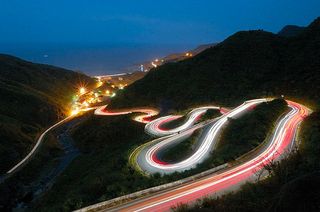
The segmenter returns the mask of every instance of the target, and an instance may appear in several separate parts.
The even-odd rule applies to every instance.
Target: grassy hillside
[[[85,75],[71,71],[51,66],[31,63],[12,56],[0,54],[0,94],[1,98],[0,111],[0,159],[1,163],[0,168],[0,174],[5,172],[10,167],[25,155],[31,148],[37,136],[42,129],[50,125],[63,117],[68,111],[71,101],[71,97],[76,91],[76,85],[80,83],[90,84],[94,81]]]
[[[266,96],[275,96],[284,95],[289,98],[297,99],[313,106],[318,105],[320,100],[320,18],[318,18],[299,35],[289,38],[263,31],[241,31],[231,36],[221,43],[209,49],[190,59],[176,63],[167,64],[152,70],[142,79],[131,85],[111,103],[111,107],[135,106],[142,105],[178,108],[186,108],[193,104],[213,102],[234,105],[238,104],[245,99]]]

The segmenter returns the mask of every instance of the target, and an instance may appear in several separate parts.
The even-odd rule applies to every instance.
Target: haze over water
[[[13,55],[32,62],[47,64],[83,72],[91,76],[96,75],[120,73],[135,70],[139,70],[139,64],[142,62],[149,61],[172,53],[183,52],[196,47],[196,45],[191,45],[153,44],[71,44],[33,44],[18,44],[13,45],[9,44],[0,45],[0,52]]]

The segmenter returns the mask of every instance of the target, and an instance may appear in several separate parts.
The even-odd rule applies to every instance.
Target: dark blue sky
[[[18,0],[0,0],[0,43],[92,43],[131,43],[184,44],[199,44],[220,41],[236,31],[244,29],[263,29],[274,32],[279,31],[286,24],[306,25],[320,14],[320,0],[314,0],[216,0],[108,0],[30,0],[26,1]]]

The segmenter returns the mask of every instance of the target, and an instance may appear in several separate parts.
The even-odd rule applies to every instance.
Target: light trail
[[[36,143],[30,152],[20,161],[9,170],[7,171],[5,176],[3,177],[6,178],[13,173],[17,171],[30,160],[32,156],[36,153],[48,132],[49,132],[59,126],[73,118],[80,112],[84,112],[92,110],[97,108],[92,107],[94,108],[88,108],[79,110],[77,113],[73,114],[62,120],[53,125],[47,129],[41,134]]]
[[[158,115],[159,111],[154,109],[146,108],[139,108],[128,110],[124,110],[115,112],[109,111],[107,110],[107,106],[103,106],[98,108],[94,111],[95,116],[96,115],[107,116],[128,115],[126,114],[137,113],[144,113],[144,114],[136,116],[133,119],[138,122],[145,123],[151,122],[148,119],[154,116]]]
[[[208,106],[206,107],[202,107],[194,109],[188,114],[188,117],[186,121],[181,125],[173,129],[163,129],[160,127],[164,124],[174,120],[183,117],[178,115],[173,115],[162,117],[151,122],[147,124],[146,123],[145,130],[146,132],[152,135],[158,136],[159,137],[168,135],[180,132],[181,131],[191,127],[202,115],[206,113],[208,109],[220,110],[220,107],[212,106]]]
[[[65,122],[71,118],[71,116],[70,116],[53,125],[43,132],[38,139],[36,143],[30,152],[19,162],[8,171],[7,170],[7,174],[11,174],[16,171],[30,159],[35,153],[39,147],[43,140],[46,134],[53,129]]]

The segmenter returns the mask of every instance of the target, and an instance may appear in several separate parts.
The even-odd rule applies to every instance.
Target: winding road
[[[198,199],[207,195],[218,195],[236,189],[245,182],[252,180],[256,180],[258,176],[255,174],[262,170],[264,166],[272,161],[281,159],[282,156],[290,151],[296,135],[297,130],[302,120],[312,112],[304,106],[291,101],[287,101],[290,111],[282,117],[277,123],[275,130],[265,146],[236,165],[231,166],[210,174],[204,177],[173,187],[169,187],[158,192],[152,193],[126,202],[113,207],[110,205],[111,200],[87,207],[78,211],[88,211],[92,210],[99,211],[168,211],[174,206],[181,203],[191,203]],[[176,170],[190,168],[201,161],[208,152],[215,144],[216,136],[223,125],[227,122],[228,118],[237,116],[248,110],[258,104],[267,100],[265,99],[247,101],[240,106],[228,112],[210,123],[201,123],[198,125],[187,124],[182,130],[190,134],[194,127],[207,125],[211,125],[205,137],[197,151],[187,159],[175,164],[166,164],[154,159],[156,152],[165,146],[166,142],[172,142],[184,135],[182,133],[177,133],[173,130],[173,134],[165,137],[164,139],[156,139],[158,141],[145,146],[141,149],[148,147],[147,151],[138,153],[151,167],[155,167],[157,171],[162,170]],[[158,133],[158,127],[146,127],[147,130]],[[157,120],[150,123],[157,123]],[[169,116],[166,120],[170,120]],[[119,199],[126,200],[120,197]]]
[[[208,122],[205,121],[191,128],[194,121],[189,121],[190,119],[195,121],[197,117],[205,112],[205,109],[200,108],[192,111],[189,119],[183,124],[179,127],[172,130],[168,130],[168,133],[172,134],[183,130],[190,129],[163,140],[158,143],[151,146],[145,151],[141,151],[142,155],[138,156],[140,163],[140,167],[148,172],[155,173],[155,172],[166,173],[170,173],[178,171],[181,172],[196,167],[196,165],[204,161],[209,156],[211,151],[215,149],[217,142],[217,138],[220,131],[227,122],[229,118],[233,118],[240,115],[255,106],[263,102],[268,101],[265,99],[257,99],[255,100],[247,101],[238,107],[224,114],[220,117],[212,120]],[[169,164],[162,161],[157,157],[157,153],[164,149],[173,142],[178,140],[182,140],[193,132],[195,130],[206,126],[209,128],[205,132],[205,136],[201,137],[200,141],[200,145],[196,151],[190,156],[186,159],[177,163],[173,164]],[[151,123],[147,124],[145,129],[149,132],[155,132],[156,135],[158,135],[157,130],[163,134],[163,130],[159,128],[159,124],[154,127],[150,129],[148,125],[153,124]],[[219,109],[219,107],[211,107],[211,109]],[[160,121],[156,120],[153,122],[157,123]]]

